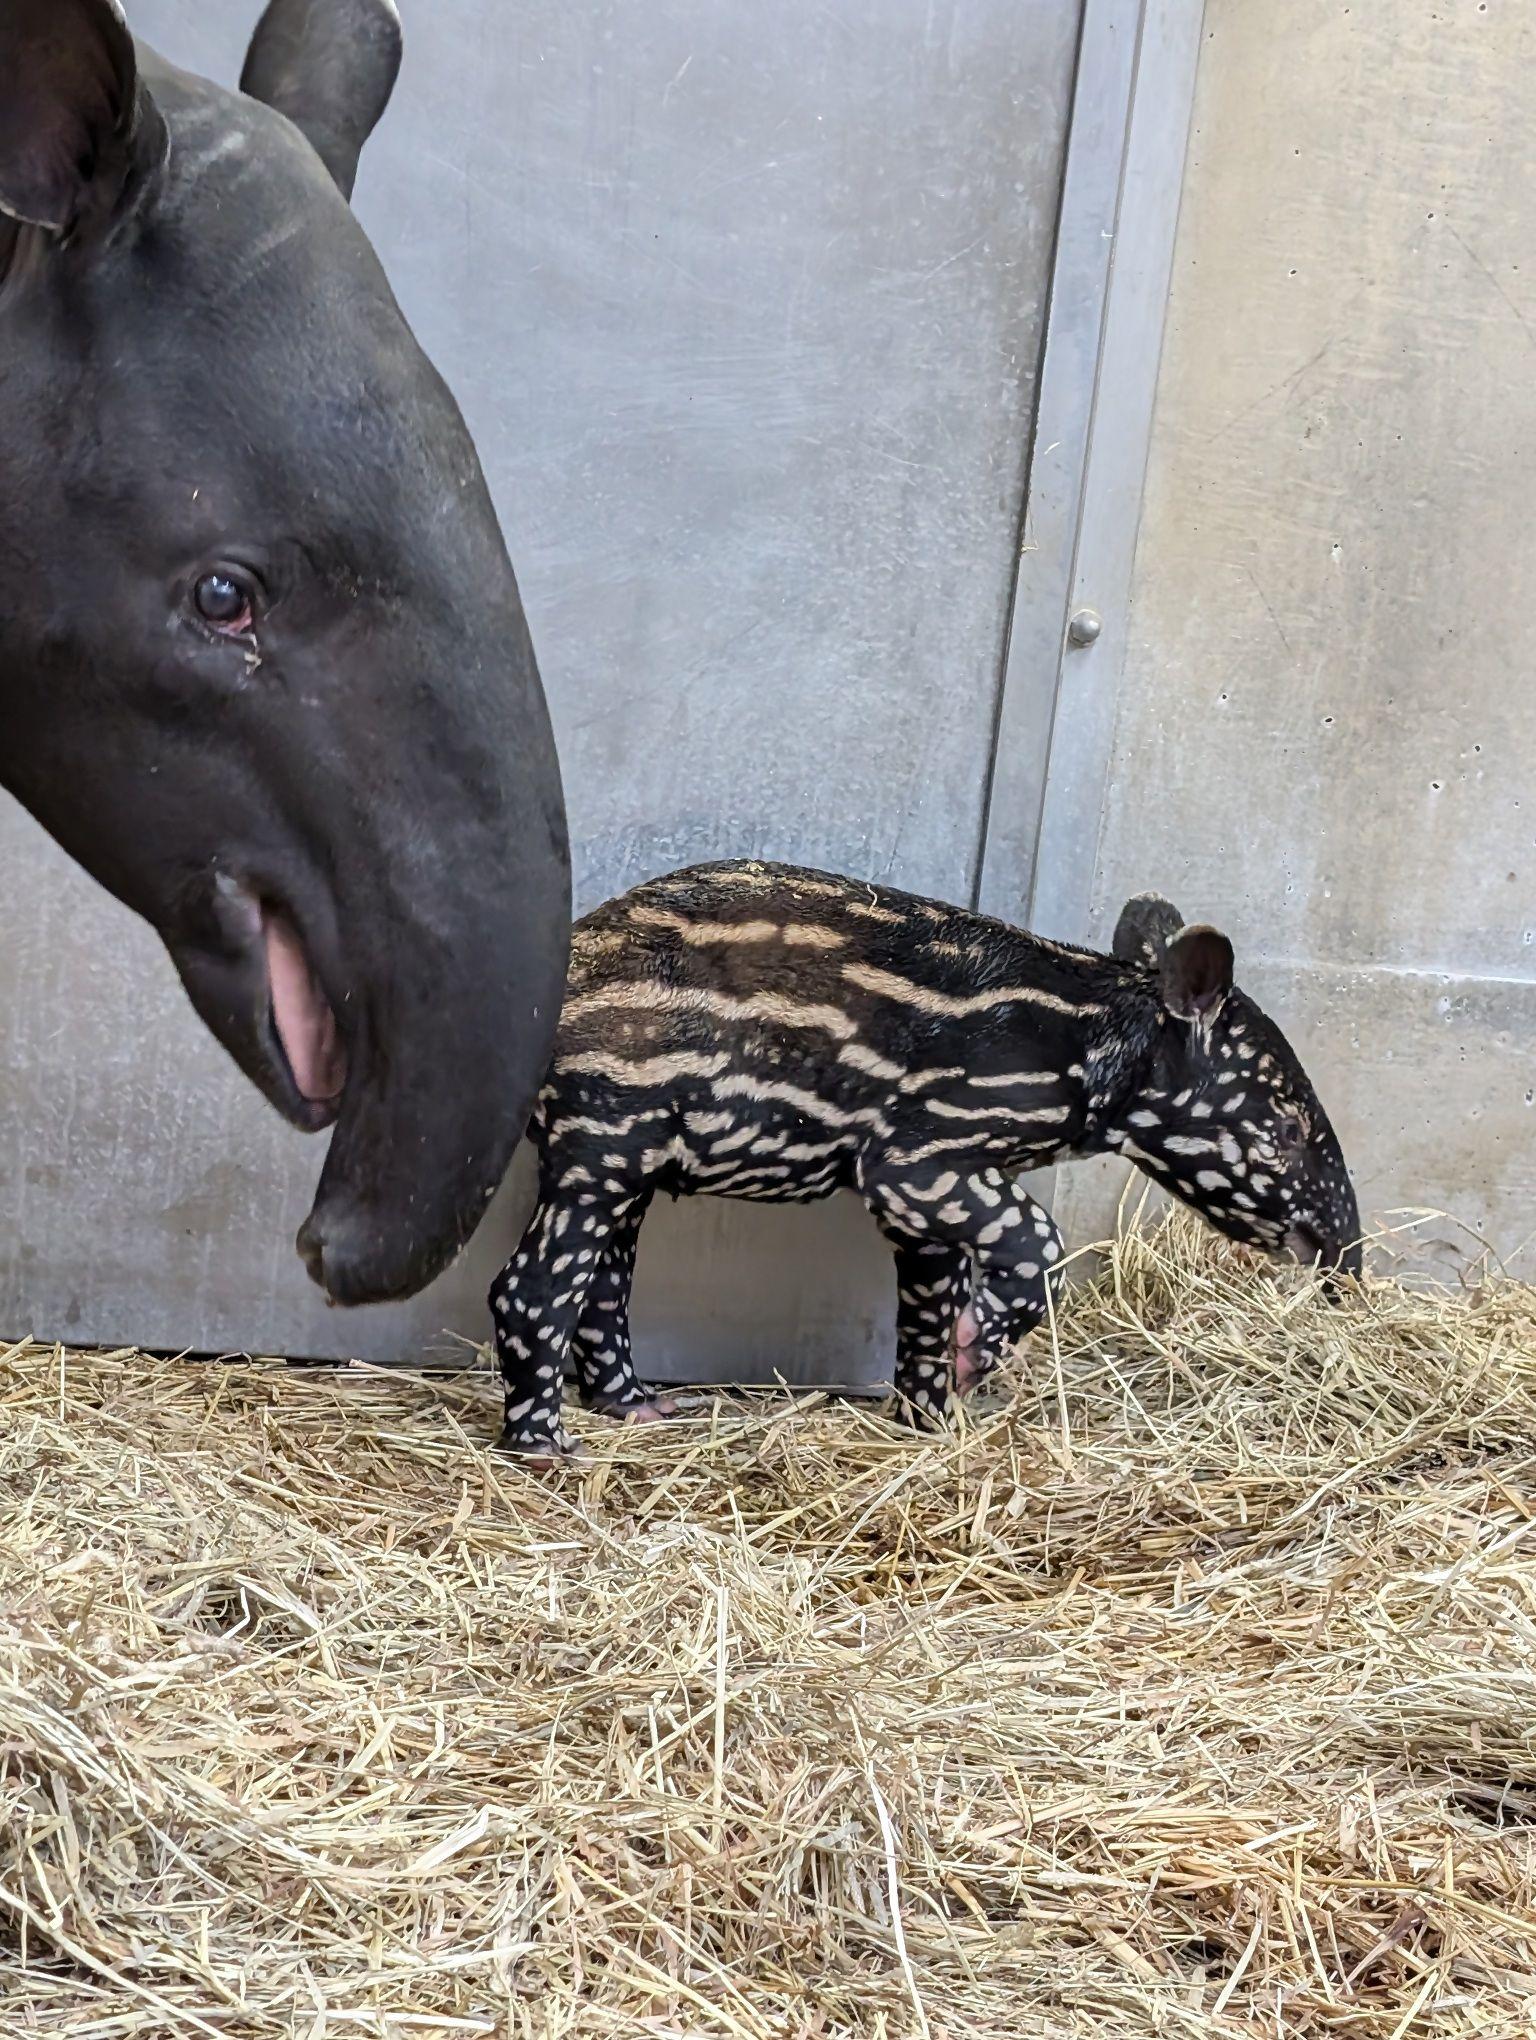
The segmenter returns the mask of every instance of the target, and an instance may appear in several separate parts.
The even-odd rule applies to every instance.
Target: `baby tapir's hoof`
[[[1001,1356],[988,1349],[982,1340],[980,1328],[972,1307],[966,1306],[957,1321],[954,1340],[953,1376],[955,1391],[962,1396],[967,1396],[1000,1366]]]
[[[552,1421],[548,1409],[531,1406],[527,1402],[509,1408],[494,1449],[515,1459],[529,1471],[548,1471],[586,1456],[580,1441],[556,1420]]]
[[[650,1396],[639,1400],[627,1401],[621,1399],[592,1401],[588,1407],[601,1414],[621,1423],[646,1424],[665,1421],[678,1414],[678,1405],[674,1399],[664,1396]]]
[[[582,1401],[587,1409],[619,1422],[649,1423],[666,1420],[678,1414],[678,1405],[674,1397],[645,1387],[630,1374],[627,1379],[622,1376],[605,1388],[583,1382]]]
[[[493,1449],[497,1452],[513,1459],[527,1472],[544,1473],[575,1464],[590,1456],[575,1438],[559,1449],[552,1449],[546,1444],[537,1446],[521,1441],[504,1427]]]
[[[948,1369],[932,1363],[931,1371],[921,1378],[898,1381],[891,1399],[890,1410],[895,1420],[921,1432],[934,1432],[944,1429],[950,1412],[950,1385]]]

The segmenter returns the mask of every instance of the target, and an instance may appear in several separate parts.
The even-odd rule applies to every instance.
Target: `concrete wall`
[[[1536,1217],[1536,516],[1536,11],[1513,0],[1378,0],[1350,6],[1335,0],[1210,0],[1094,892],[1100,933],[1128,892],[1158,886],[1192,918],[1219,919],[1235,939],[1241,979],[1290,1029],[1356,1164],[1364,1208],[1445,1207],[1529,1270]],[[1077,1172],[1067,1195],[1078,1228],[1104,1222],[1109,1175]],[[1474,1243],[1439,1226],[1448,1244],[1419,1252],[1447,1268]]]

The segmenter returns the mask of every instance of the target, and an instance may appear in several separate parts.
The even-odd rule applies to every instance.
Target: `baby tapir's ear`
[[[1197,925],[1182,928],[1168,944],[1160,966],[1164,1002],[1175,1017],[1190,1021],[1209,1019],[1219,1008],[1233,984],[1234,954],[1229,938],[1209,926]]]
[[[1120,961],[1160,969],[1167,947],[1183,926],[1183,918],[1169,901],[1157,894],[1148,893],[1131,898],[1123,909],[1117,923],[1112,943],[1113,953]]]
[[[350,200],[361,150],[388,104],[400,67],[402,48],[400,19],[393,0],[270,0],[252,36],[239,89],[287,116],[309,140],[344,196]]]

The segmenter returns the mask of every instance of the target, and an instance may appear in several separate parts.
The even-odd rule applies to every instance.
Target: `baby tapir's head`
[[[1162,1008],[1151,1057],[1144,1063],[1118,1126],[1125,1152],[1227,1236],[1352,1275],[1362,1271],[1358,1206],[1340,1146],[1317,1094],[1281,1030],[1233,984],[1233,950],[1227,938],[1211,927],[1186,925],[1168,900],[1145,894],[1126,904],[1112,943],[1117,959],[1145,970]]]

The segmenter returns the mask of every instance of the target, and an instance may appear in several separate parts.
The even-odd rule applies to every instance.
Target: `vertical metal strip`
[[[1203,0],[1087,0],[1055,268],[1023,548],[999,707],[976,899],[983,910],[1051,932],[1081,937],[1086,930],[1126,632],[1126,619],[1203,18]],[[1081,649],[1067,646],[1067,620],[1078,607],[1092,607],[1105,621],[1096,642]]]
[[[1081,939],[1093,934],[1095,871],[1109,782],[1116,709],[1126,659],[1130,600],[1203,23],[1203,0],[1147,0],[1136,66],[1068,609],[1091,608],[1102,618],[1102,631],[1090,646],[1057,651],[1061,679],[1050,735],[1030,896],[1030,925],[1044,932]]]
[[[1014,922],[1026,917],[1073,563],[1120,192],[1143,0],[1084,0],[1070,123],[1011,607],[995,705],[973,892],[977,906]]]

